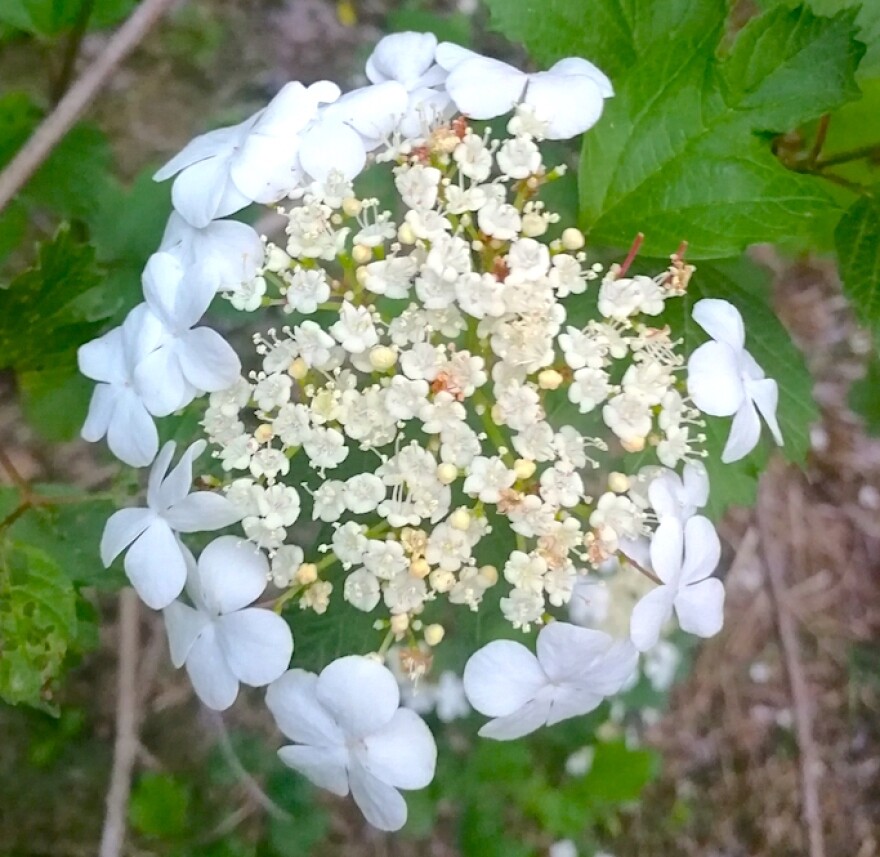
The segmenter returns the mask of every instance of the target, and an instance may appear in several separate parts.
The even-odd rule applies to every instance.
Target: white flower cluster
[[[240,683],[269,686],[268,705],[293,744],[280,752],[285,762],[338,795],[350,792],[373,825],[397,830],[407,813],[398,788],[422,788],[433,777],[436,749],[422,719],[399,706],[398,681],[380,662],[394,642],[407,642],[409,675],[422,675],[444,634],[445,609],[479,611],[493,586],[505,591],[491,602],[516,629],[540,628],[536,656],[518,642],[494,641],[476,653],[465,668],[463,688],[471,707],[494,718],[481,733],[504,740],[585,712],[621,689],[674,611],[683,629],[707,637],[721,628],[723,588],[712,575],[719,558],[718,538],[708,520],[694,513],[707,502],[701,413],[735,416],[724,460],[742,457],[758,442],[761,413],[779,442],[775,387],[745,350],[741,316],[725,301],[700,301],[693,316],[713,339],[685,361],[672,330],[656,320],[669,300],[683,296],[693,269],[675,253],[668,269],[653,277],[627,275],[631,259],[606,271],[586,260],[583,235],[540,202],[541,189],[565,171],[544,163],[542,140],[574,137],[597,122],[612,85],[594,65],[574,57],[533,75],[416,32],[384,38],[367,63],[368,86],[343,95],[333,83],[289,84],[260,112],[239,125],[199,136],[155,175],[174,180],[172,214],[162,245],[144,270],[144,300],[119,327],[79,350],[81,371],[98,382],[83,437],[107,437],[112,452],[134,467],[150,464],[160,446],[154,421],[209,393],[202,426],[227,480],[223,492],[190,491],[193,462],[205,445],[198,441],[169,474],[174,446],[163,447],[150,476],[146,508],[120,510],[109,520],[101,549],[106,565],[127,548],[125,571],[148,606],[164,610],[174,664],[185,665],[203,702],[219,710],[233,704]],[[287,605],[342,614],[341,603],[378,617],[375,657],[343,656],[317,676],[289,667],[294,638],[280,611]],[[619,639],[552,618],[607,560],[626,557],[620,572],[656,584],[633,609],[630,633]],[[239,310],[284,318],[255,337],[258,365],[244,375],[233,347],[199,321],[217,293]],[[253,202],[273,205],[286,219],[285,241],[265,242],[248,225],[223,219]],[[354,181],[369,162],[388,172],[397,198],[391,207],[355,193]],[[239,521],[243,536],[218,536],[195,560],[179,535],[221,529]],[[629,479],[610,465],[650,451],[660,464]],[[298,524],[309,519],[327,526],[315,546],[297,544]],[[510,114],[502,138],[472,122]],[[251,605],[271,583],[281,591],[272,610]]]

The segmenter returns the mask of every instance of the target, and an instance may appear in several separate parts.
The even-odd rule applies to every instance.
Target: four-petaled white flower
[[[437,62],[450,73],[445,83],[447,91],[461,112],[476,119],[490,119],[508,113],[518,104],[524,104],[533,110],[535,119],[545,127],[544,136],[548,139],[569,139],[593,127],[601,116],[605,99],[613,96],[613,88],[607,77],[593,64],[582,58],[570,58],[559,61],[547,71],[528,74],[501,61],[485,57],[445,41],[437,47]]]
[[[98,382],[92,396],[86,421],[81,430],[81,437],[93,443],[106,435],[109,448],[116,457],[133,467],[145,467],[154,459],[158,450],[158,433],[137,381],[136,370],[139,363],[168,339],[168,334],[161,322],[151,313],[144,303],[131,310],[122,325],[81,346],[77,353],[79,371],[85,376]]]
[[[210,543],[202,552],[197,564],[190,556],[186,590],[194,606],[175,600],[163,611],[172,660],[176,668],[185,665],[197,695],[211,709],[224,710],[233,704],[237,696],[240,682],[253,687],[264,686],[278,678],[288,667],[293,650],[293,637],[286,621],[270,610],[249,606],[268,586],[269,564],[265,556],[250,544],[232,536],[222,536]]]
[[[339,98],[340,89],[329,81],[320,81],[307,88],[297,82],[288,83],[265,108],[238,125],[217,129],[196,137],[154,175],[154,180],[163,181],[179,173],[171,190],[174,208],[194,227],[204,228],[213,220],[232,214],[253,202],[274,202],[293,189],[298,182],[296,136],[316,115],[319,105]]]
[[[650,548],[650,558],[653,571],[662,583],[646,595],[636,604],[631,617],[630,629],[632,641],[641,652],[652,648],[659,639],[662,628],[675,611],[682,630],[703,637],[710,637],[719,632],[723,624],[724,589],[720,580],[711,576],[718,564],[721,551],[719,538],[711,522],[703,516],[693,516],[684,524],[675,517],[669,516],[663,519],[654,534]]]
[[[737,461],[749,453],[758,444],[761,428],[759,413],[763,416],[777,444],[783,445],[783,438],[777,421],[778,389],[776,381],[765,377],[765,373],[745,348],[745,335],[742,317],[737,309],[727,301],[718,299],[703,299],[694,306],[692,314],[694,319],[713,339],[695,350],[688,361],[687,384],[691,399],[700,410],[714,416],[733,416],[730,434],[720,459],[726,463]]]
[[[465,668],[463,679],[468,700],[477,711],[494,718],[481,728],[479,735],[500,740],[510,740],[521,737],[543,726],[588,713],[596,708],[604,698],[617,693],[631,676],[637,664],[638,654],[630,641],[616,641],[608,634],[562,622],[552,622],[541,630],[537,638],[536,655],[520,643],[508,640],[492,641],[472,655]]]
[[[173,442],[166,443],[154,464],[149,478],[146,507],[120,509],[112,515],[105,526],[100,547],[102,561],[107,568],[119,554],[127,548],[124,565],[127,576],[143,601],[152,609],[163,609],[182,592],[186,580],[188,552],[175,534],[219,530],[239,520],[242,516],[226,496],[206,491],[190,493],[193,461],[207,448],[203,439],[191,445],[183,454],[176,467],[168,472],[177,445]]]
[[[143,286],[147,307],[166,329],[167,335],[159,346],[139,362],[135,374],[147,407],[156,415],[167,415],[189,403],[200,392],[212,392],[227,389],[238,380],[241,370],[239,358],[230,344],[217,332],[207,327],[195,327],[206,311],[215,293],[214,285],[207,279],[196,277],[187,282],[186,272],[178,259],[169,253],[157,252],[149,259],[143,275]]]
[[[414,711],[400,707],[400,696],[397,681],[389,670],[372,659],[351,655],[333,661],[318,675],[298,669],[290,670],[268,688],[266,701],[281,731],[295,743],[278,750],[280,759],[319,786],[341,796],[350,792],[369,823],[382,830],[397,831],[406,823],[407,806],[398,789],[422,789],[433,780],[436,762],[436,744],[426,724]]]

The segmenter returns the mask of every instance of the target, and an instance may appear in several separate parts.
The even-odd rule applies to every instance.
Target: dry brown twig
[[[141,41],[152,27],[176,0],[144,0],[110,39],[102,52],[61,99],[52,112],[38,127],[19,152],[0,174],[0,211],[2,211],[41,165],[99,92],[107,83],[118,66]]]
[[[138,672],[137,668],[139,647],[139,600],[133,589],[125,588],[120,592],[119,605],[119,651],[117,689],[116,732],[112,770],[106,802],[106,812],[98,857],[118,857],[122,854],[127,826],[127,813],[133,767],[140,747],[138,736],[139,717],[138,713],[139,693],[137,678]]]
[[[803,523],[803,498],[800,485],[785,478],[783,467],[774,467],[762,478],[757,507],[757,515],[762,553],[777,621],[780,643],[791,690],[795,730],[799,749],[802,815],[808,838],[809,857],[826,857],[819,789],[821,761],[813,733],[813,702],[804,672],[796,622],[786,597],[786,567],[792,561],[802,561],[801,552],[792,546],[799,536],[791,529]],[[779,492],[788,488],[788,496],[783,498]]]

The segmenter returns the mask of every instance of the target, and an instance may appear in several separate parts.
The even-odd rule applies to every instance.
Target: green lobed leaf
[[[880,380],[880,356],[875,352],[872,356],[867,369],[866,375],[853,383],[848,396],[848,405],[862,418],[866,432],[875,437],[880,436]]]
[[[88,293],[101,285],[102,275],[95,263],[93,248],[76,240],[68,227],[61,227],[52,241],[40,245],[37,265],[17,277],[8,288],[0,291],[0,367],[13,367],[20,370],[57,369],[63,360],[72,367],[74,348],[96,334],[97,326],[94,322],[96,312],[84,300]]]
[[[731,256],[753,243],[797,236],[806,240],[829,233],[840,211],[817,177],[787,171],[772,154],[767,134],[786,131],[858,96],[854,73],[864,49],[854,38],[853,12],[844,12],[832,18],[819,18],[804,8],[775,10],[751,21],[739,35],[726,59],[714,56],[725,27],[723,9],[716,6],[715,22],[677,32],[674,41],[664,40],[645,50],[629,74],[623,77],[599,124],[585,135],[581,171],[581,217],[593,240],[625,247],[639,231],[645,233],[645,253],[666,254],[687,239],[691,259]]]
[[[880,325],[880,203],[876,198],[866,196],[857,200],[842,217],[835,232],[835,241],[844,291],[860,321],[871,327]],[[880,192],[880,184],[876,189]]]
[[[24,543],[8,540],[0,545],[0,697],[12,704],[25,703],[45,708],[50,695],[52,683],[59,677],[69,646],[77,635],[76,596],[73,586],[55,561],[44,551]]]
[[[714,28],[717,17],[724,14],[724,3],[720,0],[662,0],[590,0],[484,0],[491,13],[490,26],[511,40],[524,43],[533,57],[544,66],[571,55],[588,58],[616,80],[639,65],[645,51],[661,43],[668,44],[670,37],[680,39],[682,34]]]

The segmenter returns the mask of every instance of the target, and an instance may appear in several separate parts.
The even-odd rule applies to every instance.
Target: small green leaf
[[[845,293],[860,321],[871,327],[880,325],[880,203],[875,198],[866,196],[857,200],[842,218],[835,232],[835,239],[840,269]],[[875,189],[880,193],[880,185]]]
[[[71,364],[55,369],[20,373],[17,380],[25,414],[28,422],[42,438],[51,442],[67,442],[77,437],[85,420],[94,386],[93,382],[78,373]]]
[[[622,803],[637,800],[644,788],[657,775],[659,759],[654,751],[642,749],[629,749],[623,741],[596,744],[592,765],[589,771],[582,779],[574,780],[569,789],[590,804],[605,802]]]
[[[863,420],[866,431],[873,436],[880,436],[880,357],[875,353],[871,357],[865,377],[855,381],[850,389],[848,404]]]
[[[170,775],[154,773],[146,773],[139,779],[132,792],[129,808],[129,818],[132,825],[139,833],[156,838],[174,838],[185,832],[187,827],[189,805],[191,796],[189,787]]]
[[[76,598],[73,586],[54,560],[46,553],[30,545],[8,540],[0,545],[0,697],[12,704],[25,703],[45,708],[51,697],[52,684],[59,676],[69,647],[77,633]]]
[[[57,36],[75,25],[80,18],[87,0],[4,0],[0,6],[0,22],[22,31],[36,35],[47,37]],[[112,25],[128,15],[135,5],[136,0],[94,0],[92,7],[88,12],[88,22],[90,29]]]
[[[96,334],[98,326],[94,323],[95,311],[86,301],[89,292],[101,285],[102,276],[95,264],[94,251],[90,246],[76,241],[67,227],[62,227],[51,242],[40,245],[38,265],[18,276],[6,289],[0,291],[0,366],[26,370],[59,368],[59,361],[66,359],[72,367],[72,349]]]

